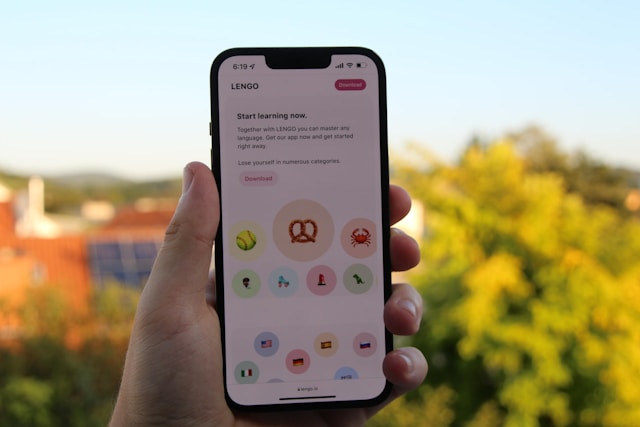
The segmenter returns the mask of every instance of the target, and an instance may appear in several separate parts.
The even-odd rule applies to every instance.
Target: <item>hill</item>
[[[112,202],[116,207],[131,204],[141,198],[178,198],[181,191],[181,178],[144,181],[134,181],[111,174],[96,172],[89,173],[78,173],[43,177],[45,184],[45,209],[51,213],[61,213],[76,212],[85,200],[100,200]],[[21,191],[27,188],[29,176],[16,174],[0,171],[0,182],[14,191]]]

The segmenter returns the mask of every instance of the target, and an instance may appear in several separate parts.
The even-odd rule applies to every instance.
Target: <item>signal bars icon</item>
[[[352,68],[355,64],[356,68],[366,68],[368,64],[364,63],[355,63],[348,62],[346,65],[348,68]],[[340,69],[345,68],[345,67],[345,63],[341,63],[337,65],[334,67]]]

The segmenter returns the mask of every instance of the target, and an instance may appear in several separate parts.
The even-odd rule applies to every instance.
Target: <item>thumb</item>
[[[193,162],[187,165],[183,172],[183,192],[173,217],[166,231],[164,242],[158,254],[144,293],[153,300],[150,306],[158,308],[165,304],[174,304],[181,301],[190,306],[199,303],[206,304],[205,294],[211,261],[212,249],[219,221],[219,202],[216,184],[210,169],[202,163]]]

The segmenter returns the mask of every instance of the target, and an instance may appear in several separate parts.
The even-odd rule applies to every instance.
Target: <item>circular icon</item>
[[[242,230],[236,237],[236,244],[241,250],[246,251],[252,250],[256,246],[257,240],[255,234],[250,230]]]
[[[278,337],[274,334],[270,332],[262,332],[255,338],[254,343],[254,348],[258,354],[264,357],[268,357],[274,355],[278,351],[279,343]]]
[[[261,226],[254,222],[248,221],[242,221],[232,225],[228,231],[228,241],[227,248],[229,253],[237,259],[244,261],[252,261],[258,259],[263,253],[266,247],[267,239],[264,231]]]
[[[301,349],[297,349],[290,351],[286,357],[286,366],[289,371],[294,374],[301,374],[305,372],[309,369],[310,365],[310,359],[309,354],[305,351]]]
[[[336,380],[342,380],[357,379],[359,378],[356,370],[350,367],[341,367],[341,368],[337,370],[334,376],[335,381]]]
[[[367,357],[372,355],[376,351],[377,345],[377,339],[370,333],[364,332],[359,334],[354,338],[353,343],[353,348],[356,354],[360,356]]]
[[[362,264],[353,264],[345,270],[343,277],[344,284],[348,291],[355,294],[362,294],[368,291],[373,286],[373,275],[370,269],[366,266]]]
[[[375,223],[368,219],[364,218],[357,218],[350,221],[344,226],[340,235],[341,240],[341,244],[346,253],[355,258],[365,258],[374,254],[377,249],[377,235]]]
[[[297,273],[289,267],[282,266],[272,271],[269,276],[269,288],[273,294],[279,297],[289,297],[295,293],[299,286]]]
[[[315,338],[314,343],[314,348],[317,354],[324,357],[328,357],[332,356],[337,352],[338,348],[338,339],[334,334],[330,333],[321,333]]]
[[[273,238],[276,245],[283,255],[295,261],[308,261],[318,258],[327,251],[333,240],[334,226],[331,216],[326,208],[317,202],[310,200],[296,200],[285,205],[276,215],[273,226]]]
[[[307,287],[313,294],[321,296],[327,295],[333,291],[337,282],[337,278],[335,272],[329,267],[325,265],[320,265],[312,268],[308,273],[306,279]]]
[[[258,379],[259,375],[259,371],[258,366],[254,363],[250,361],[245,361],[240,363],[235,367],[234,372],[234,376],[236,380],[239,384],[251,384],[255,383]]]
[[[245,269],[238,272],[232,279],[232,289],[237,295],[243,298],[249,298],[255,296],[259,292],[261,285],[259,276],[252,270]]]

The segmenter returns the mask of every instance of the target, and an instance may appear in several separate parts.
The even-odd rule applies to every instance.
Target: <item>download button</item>
[[[278,177],[276,173],[272,171],[253,171],[251,172],[243,172],[240,176],[240,183],[245,186],[271,186],[276,185],[278,181]]]
[[[366,88],[366,84],[365,80],[361,79],[338,79],[335,83],[335,88],[340,91],[359,90],[363,90]]]

